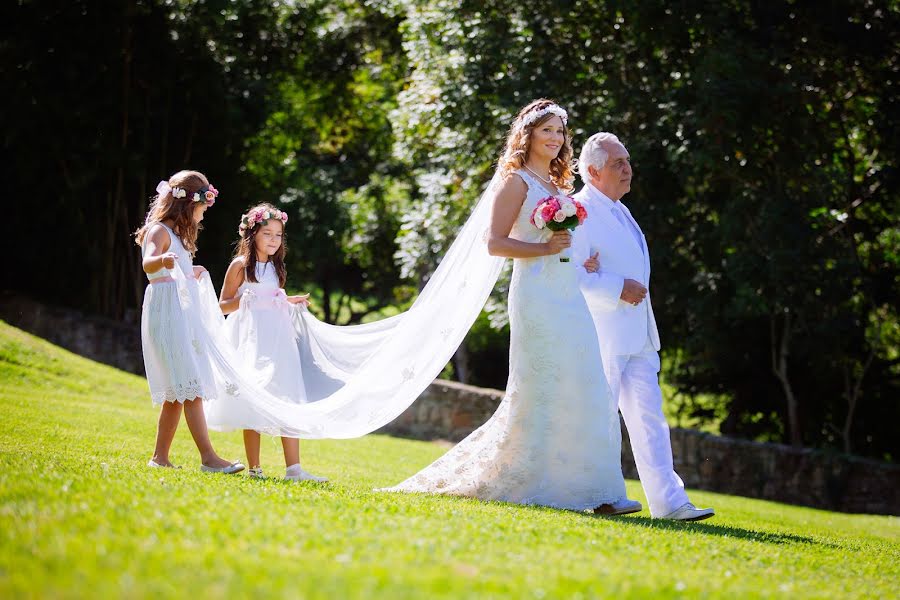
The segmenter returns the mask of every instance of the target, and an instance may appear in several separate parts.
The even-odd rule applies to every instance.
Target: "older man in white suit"
[[[706,519],[714,515],[714,510],[697,508],[689,502],[682,480],[674,470],[669,429],[662,411],[662,395],[658,381],[660,340],[649,295],[650,262],[648,248],[642,231],[621,198],[630,191],[632,173],[629,152],[614,134],[601,132],[588,139],[581,152],[578,167],[584,186],[575,197],[587,207],[588,218],[574,236],[573,257],[576,264],[599,261],[599,269],[594,274],[580,267],[581,287],[593,317],[600,343],[604,370],[627,427],[637,468],[649,505],[651,517],[689,521]],[[608,514],[623,514],[640,511],[642,507],[639,502],[626,499],[615,504],[598,507],[597,512]]]

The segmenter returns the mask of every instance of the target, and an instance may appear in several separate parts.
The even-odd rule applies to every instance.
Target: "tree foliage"
[[[197,259],[221,279],[240,212],[259,201],[274,201],[289,211],[290,285],[321,289],[323,316],[332,321],[357,321],[384,305],[408,303],[410,289],[423,286],[490,177],[512,115],[534,97],[554,97],[568,109],[577,147],[595,130],[615,131],[631,151],[637,179],[627,201],[648,236],[654,265],[652,295],[663,338],[667,380],[687,398],[680,410],[701,419],[724,415],[721,432],[895,458],[894,424],[900,417],[900,241],[897,157],[900,10],[893,0],[729,2],[574,0],[538,4],[508,0],[384,0],[373,2],[136,1],[118,3],[21,1],[0,8],[7,31],[0,45],[4,161],[12,226],[4,237],[12,265],[8,287],[98,313],[134,320],[144,284],[130,234],[139,224],[156,181],[183,167],[200,168],[223,191],[218,204],[208,213]],[[482,318],[453,364],[476,383],[502,384],[503,333],[493,334]],[[502,280],[489,307],[493,326],[504,326]],[[713,405],[689,401],[701,393],[715,399]]]
[[[654,261],[653,298],[671,365],[668,379],[689,396],[709,392],[728,403],[722,432],[802,444],[833,446],[886,457],[897,451],[891,428],[898,415],[898,233],[897,141],[898,13],[895,3],[729,2],[563,2],[535,7],[515,1],[469,2],[441,1],[411,2],[405,32],[413,66],[409,88],[401,94],[400,154],[414,167],[420,189],[418,219],[401,243],[405,272],[429,271],[434,247],[445,243],[488,175],[511,115],[532,97],[557,97],[569,110],[577,145],[596,130],[614,130],[631,150],[637,173],[633,193],[626,199],[647,233]]]

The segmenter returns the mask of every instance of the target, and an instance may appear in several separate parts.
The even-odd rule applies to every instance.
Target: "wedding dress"
[[[533,258],[514,259],[508,302],[510,323],[510,366],[506,394],[490,420],[425,469],[387,491],[440,493],[577,510],[591,509],[626,497],[620,457],[621,437],[617,410],[604,374],[598,342],[592,320],[578,284],[576,265],[552,255]],[[517,172],[528,185],[527,195],[509,236],[526,242],[543,242],[549,234],[537,229],[529,220],[536,205],[550,193],[524,171]]]

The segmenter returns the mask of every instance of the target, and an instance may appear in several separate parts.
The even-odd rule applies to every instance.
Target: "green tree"
[[[319,12],[314,43],[297,55],[291,68],[284,72],[264,126],[247,142],[247,169],[264,197],[278,198],[294,219],[289,224],[291,272],[294,280],[315,284],[322,290],[324,319],[333,323],[341,313],[349,311],[346,322],[354,322],[394,301],[394,288],[401,283],[392,259],[399,218],[407,194],[403,176],[392,157],[393,131],[388,115],[394,106],[406,69],[398,28],[398,18],[390,12],[349,3],[333,3]],[[364,300],[365,310],[350,308],[350,300],[355,297]]]
[[[508,123],[517,108],[536,96],[555,96],[568,108],[578,144],[596,129],[616,131],[632,152],[638,177],[628,200],[650,240],[655,267],[653,298],[672,366],[667,378],[688,396],[711,392],[728,404],[722,432],[891,456],[897,451],[890,429],[898,415],[897,313],[898,280],[896,136],[897,127],[898,11],[894,2],[856,2],[847,4],[734,2],[713,6],[703,2],[563,2],[539,8],[502,0],[475,3],[444,0],[407,3],[408,17],[404,30],[413,68],[409,87],[400,95],[399,148],[417,176],[416,219],[401,232],[401,256],[407,274],[426,274],[485,182]]]

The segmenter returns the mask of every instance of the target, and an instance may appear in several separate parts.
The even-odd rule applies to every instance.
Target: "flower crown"
[[[247,214],[242,215],[239,227],[239,234],[242,238],[257,225],[265,225],[269,219],[280,219],[284,225],[287,223],[288,217],[287,213],[278,209],[258,208],[248,212]]]
[[[214,205],[216,197],[219,195],[219,191],[211,184],[203,187],[197,192],[194,193],[191,198],[193,202],[204,202],[209,206]],[[178,187],[171,187],[167,181],[163,180],[159,182],[156,188],[157,193],[162,196],[170,192],[175,199],[186,198],[187,192],[184,188]]]
[[[526,113],[522,118],[521,123],[522,127],[528,126],[544,116],[548,114],[553,114],[559,117],[563,121],[564,125],[567,125],[567,112],[559,106],[555,104],[551,104],[544,108]]]

